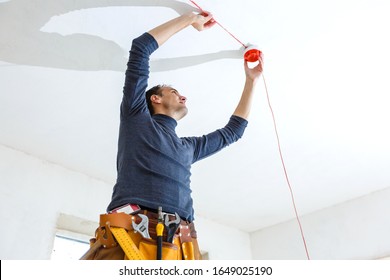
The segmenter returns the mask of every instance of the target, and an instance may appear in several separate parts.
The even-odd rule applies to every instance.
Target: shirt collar
[[[152,116],[153,120],[154,120],[161,125],[170,129],[174,131],[177,125],[177,121],[173,118],[169,116],[162,114],[155,114]]]

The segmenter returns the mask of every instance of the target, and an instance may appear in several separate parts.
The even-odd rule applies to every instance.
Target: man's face
[[[187,98],[179,94],[179,92],[175,89],[171,87],[164,87],[161,92],[162,96],[161,95],[162,104],[167,110],[172,111],[178,114],[181,118],[185,116],[187,114],[188,110],[186,106],[186,102]]]

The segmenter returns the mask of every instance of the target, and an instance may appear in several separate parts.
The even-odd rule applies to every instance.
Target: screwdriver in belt
[[[164,226],[163,221],[162,207],[160,206],[158,209],[158,222],[156,227],[157,239],[157,260],[161,260],[162,258],[162,243]]]

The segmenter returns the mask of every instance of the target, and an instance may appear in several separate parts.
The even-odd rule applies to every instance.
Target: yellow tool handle
[[[163,259],[162,258],[162,242],[164,226],[163,224],[159,222],[156,226],[157,240],[157,255],[156,259],[159,260]]]
[[[158,223],[156,226],[156,230],[157,236],[163,236],[164,225],[162,223]]]
[[[110,229],[122,249],[125,253],[129,260],[144,260],[146,259],[144,255],[139,250],[133,241],[124,228],[122,228],[110,227]]]

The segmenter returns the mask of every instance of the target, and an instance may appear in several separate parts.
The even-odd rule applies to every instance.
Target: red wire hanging
[[[274,129],[276,136],[278,148],[280,159],[282,164],[285,177],[290,193],[295,214],[299,227],[306,254],[308,261],[310,258],[306,241],[301,223],[299,217],[296,205],[294,196],[293,189],[290,182],[285,164],[282,152],[276,121],[272,106],[270,100],[267,85],[265,80],[264,73],[262,75],[266,93],[269,108],[272,116]],[[244,47],[246,48],[248,47],[244,44],[235,36],[224,27],[218,22],[214,20],[220,27]],[[203,13],[206,13],[200,6],[193,1],[189,0],[193,4]],[[259,50],[259,58],[261,52]]]

